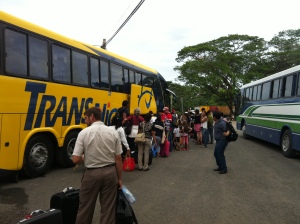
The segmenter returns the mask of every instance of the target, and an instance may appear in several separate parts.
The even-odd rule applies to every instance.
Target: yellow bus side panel
[[[17,170],[18,168],[17,163],[18,165],[18,157],[19,153],[18,151],[19,139],[20,119],[20,115],[18,114],[2,114],[1,117],[1,125],[0,123],[1,131],[1,136],[0,157],[0,169]]]
[[[157,109],[156,103],[153,91],[151,88],[134,84],[131,84],[131,88],[130,107],[130,114],[133,114],[135,108],[140,108],[141,110],[141,114],[145,114],[149,112],[150,110],[154,113],[156,113]]]

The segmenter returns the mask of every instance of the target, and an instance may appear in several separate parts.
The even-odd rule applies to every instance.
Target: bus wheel
[[[45,137],[47,136],[36,135],[36,136],[31,137],[26,146],[24,158],[23,171],[26,176],[33,178],[44,175],[49,169],[52,164],[53,158],[53,147],[52,143],[49,138]]]
[[[57,162],[59,166],[69,168],[67,167],[72,167],[76,164],[73,163],[71,158],[74,150],[76,141],[78,134],[78,132],[76,131],[72,131],[66,136],[63,147],[62,148],[58,148],[56,152],[56,162]]]
[[[246,123],[244,123],[242,127],[242,135],[244,139],[249,139],[249,135],[246,134]]]
[[[292,149],[291,131],[289,130],[285,130],[281,138],[281,148],[284,156],[290,158],[294,157],[296,156],[296,152]]]

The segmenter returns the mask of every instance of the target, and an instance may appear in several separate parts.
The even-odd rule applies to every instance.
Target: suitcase
[[[71,187],[67,188],[66,188],[61,192],[57,193],[52,196],[50,200],[50,208],[59,209],[61,210],[64,224],[73,224],[75,223],[78,210],[79,206],[79,189],[74,189]]]
[[[49,209],[49,210],[42,211],[44,210],[36,210],[26,216],[26,218],[18,222],[18,224],[63,224],[63,222],[61,210],[55,209]]]
[[[170,148],[170,142],[166,139],[164,143],[164,144],[161,145],[161,149],[160,154],[161,157],[167,157],[169,156]]]

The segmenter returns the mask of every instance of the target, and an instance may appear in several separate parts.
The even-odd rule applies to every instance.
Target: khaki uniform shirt
[[[104,123],[100,121],[96,121],[90,126],[82,130],[78,135],[74,150],[73,155],[78,156],[84,155],[84,161],[85,167],[90,168],[95,168],[104,166],[115,163],[115,156],[122,154],[122,148],[118,133],[117,131],[104,125]]]

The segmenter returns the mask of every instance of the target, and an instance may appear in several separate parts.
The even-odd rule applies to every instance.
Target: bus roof
[[[295,66],[291,68],[285,70],[263,78],[252,82],[244,85],[239,89],[242,89],[252,86],[262,83],[287,75],[300,70],[300,65],[296,65],[298,66]]]
[[[101,52],[101,56],[106,54],[109,58],[110,57],[116,58],[122,61],[140,68],[149,72],[157,75],[158,73],[156,70],[129,59],[108,51],[101,48],[72,39],[59,34],[34,24],[24,20],[11,15],[2,11],[0,11],[0,21],[1,21],[20,27],[28,30],[34,33],[38,34],[42,36],[47,37],[65,44],[79,49],[90,53],[96,55],[100,55],[95,52]]]

